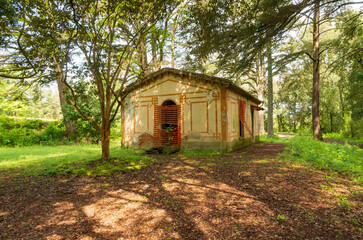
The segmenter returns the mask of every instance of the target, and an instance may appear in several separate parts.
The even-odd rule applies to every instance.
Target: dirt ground
[[[289,163],[277,155],[283,151],[284,145],[271,143],[265,144],[259,143],[226,155],[208,156],[154,156],[159,160],[154,166],[131,173],[119,174],[103,177],[80,176],[60,177],[12,177],[0,175],[0,239],[363,239],[363,188],[348,180],[325,172],[313,170],[307,166]]]

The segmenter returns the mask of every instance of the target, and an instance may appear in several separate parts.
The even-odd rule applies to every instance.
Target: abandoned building
[[[259,134],[257,127],[257,111],[264,110],[259,106],[262,102],[229,80],[191,72],[169,68],[164,68],[145,77],[127,87],[128,95],[122,103],[122,141],[125,146],[147,149],[154,146],[169,145],[177,145],[182,150],[188,150],[197,149],[219,151],[231,151],[258,140]]]

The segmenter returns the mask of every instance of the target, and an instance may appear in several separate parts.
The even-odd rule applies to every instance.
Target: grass
[[[340,133],[326,133],[325,135],[324,133],[324,138],[326,138],[338,140],[347,142],[363,144],[363,140],[362,136],[361,138],[355,138],[347,137]]]
[[[280,138],[277,136],[270,138],[261,135],[260,140],[263,141],[277,143],[286,143],[286,148],[287,152],[282,155],[286,160],[290,160],[301,163],[307,163],[316,168],[331,171],[336,173],[340,173],[347,176],[358,183],[363,184],[363,150],[356,146],[352,146],[348,144],[342,145],[343,144],[334,143],[330,144],[315,140],[308,136],[296,136],[292,138]],[[326,137],[330,137],[330,135]]]
[[[260,141],[268,142],[277,143],[287,143],[289,140],[289,138],[280,138],[279,136],[275,135],[270,138],[269,139],[266,135],[262,135],[261,137],[260,135]]]
[[[362,184],[363,182],[363,150],[356,146],[352,146],[348,144],[343,145],[335,143],[329,144],[307,137],[297,136],[288,140],[288,144],[286,148],[289,152],[284,156],[297,162],[309,163],[310,164],[317,168],[341,173]]]
[[[99,175],[108,174],[116,172],[123,172],[141,168],[151,164],[153,160],[145,156],[139,155],[140,151],[126,148],[122,148],[118,146],[112,146],[110,149],[111,159],[106,161],[100,161],[101,151],[101,145],[75,145],[65,146],[40,146],[8,148],[10,147],[0,148],[0,171],[10,171],[17,174],[36,175],[57,175],[76,174]]]

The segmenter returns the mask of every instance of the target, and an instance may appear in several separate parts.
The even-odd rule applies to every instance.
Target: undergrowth
[[[363,183],[363,150],[356,146],[352,146],[348,144],[343,145],[335,143],[329,144],[306,137],[300,136],[296,136],[296,137],[289,139],[289,143],[286,148],[289,151],[288,158],[298,162],[308,163],[319,169],[330,170],[335,171],[347,176],[360,183]]]
[[[326,138],[338,140],[347,142],[363,144],[363,138],[355,138],[344,136],[344,134],[338,133],[326,133],[325,135],[324,133],[324,138]]]

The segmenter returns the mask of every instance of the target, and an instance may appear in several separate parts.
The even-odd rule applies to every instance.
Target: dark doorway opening
[[[175,105],[177,104],[173,101],[171,100],[167,100],[163,102],[162,105],[163,106]]]
[[[255,110],[251,109],[251,124],[252,138],[255,136],[253,136],[254,134],[254,111]]]
[[[241,120],[239,120],[239,135],[240,137],[244,137],[244,127]]]

